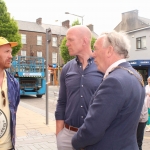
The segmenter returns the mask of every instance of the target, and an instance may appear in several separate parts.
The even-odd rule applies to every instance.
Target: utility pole
[[[48,83],[48,67],[49,63],[48,65],[49,61],[49,45],[51,41],[51,29],[49,28],[47,29],[46,30],[46,83]],[[48,108],[49,104],[48,99],[48,90],[49,92],[48,88],[48,84],[46,84],[46,122],[47,126],[49,123]]]

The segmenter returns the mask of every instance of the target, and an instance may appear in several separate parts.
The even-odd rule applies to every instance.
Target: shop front
[[[135,69],[143,76],[144,84],[147,85],[147,79],[150,75],[150,60],[135,60],[131,61],[128,61],[133,67]]]

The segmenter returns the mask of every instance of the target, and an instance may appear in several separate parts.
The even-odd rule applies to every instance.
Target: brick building
[[[50,28],[52,33],[52,36],[51,41],[49,45],[49,64],[51,65],[56,64],[57,66],[59,60],[60,66],[63,65],[63,61],[62,60],[59,52],[59,48],[60,42],[63,38],[65,36],[70,24],[69,20],[62,22],[62,26],[55,25],[45,24],[42,23],[42,18],[38,18],[37,20],[36,18],[36,22],[30,22],[18,20],[16,20],[18,24],[20,35],[21,33],[21,38],[23,46],[21,50],[19,51],[18,55],[25,56],[29,56],[42,57],[46,58],[46,29]],[[92,33],[93,37],[97,38],[97,34],[93,31],[93,26],[94,25],[90,24],[86,26],[92,31]]]

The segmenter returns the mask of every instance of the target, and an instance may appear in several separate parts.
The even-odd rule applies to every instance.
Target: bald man
[[[76,56],[73,60],[69,61],[63,68],[61,73],[60,82],[60,88],[58,101],[56,110],[55,114],[56,120],[56,128],[57,144],[58,150],[72,150],[73,148],[71,142],[72,138],[76,132],[77,132],[79,127],[81,127],[87,114],[87,112],[90,100],[92,96],[98,87],[102,80],[103,76],[103,74],[99,71],[98,70],[92,56],[91,43],[92,35],[91,37],[91,32],[88,27],[82,25],[78,25],[70,28],[67,33],[66,38],[67,39],[66,46],[68,47],[69,55],[72,56]]]

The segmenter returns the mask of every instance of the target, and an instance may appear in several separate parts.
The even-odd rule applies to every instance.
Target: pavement
[[[16,135],[16,150],[57,150],[56,142],[55,129],[56,126],[55,121],[54,113],[56,106],[57,95],[58,87],[56,86],[50,86],[49,89],[49,104],[51,105],[52,111],[49,111],[48,116],[48,124],[46,124],[46,111],[36,106],[34,106],[28,103],[21,101],[18,107],[17,116]],[[143,146],[143,150],[150,150],[150,132],[145,132],[144,135]],[[43,100],[45,97],[44,95]],[[56,91],[56,93],[53,92]]]
[[[17,114],[16,134],[16,150],[57,150],[56,142],[55,129],[56,127],[54,113],[56,106],[56,102],[57,96],[56,94],[54,95],[53,91],[58,91],[58,87],[54,86],[52,87],[50,87],[49,99],[49,103],[53,109],[48,113],[48,126],[46,123],[46,111],[37,107],[31,105],[27,103],[20,101],[20,103],[18,107]],[[45,97],[46,96],[43,96],[43,100]]]

